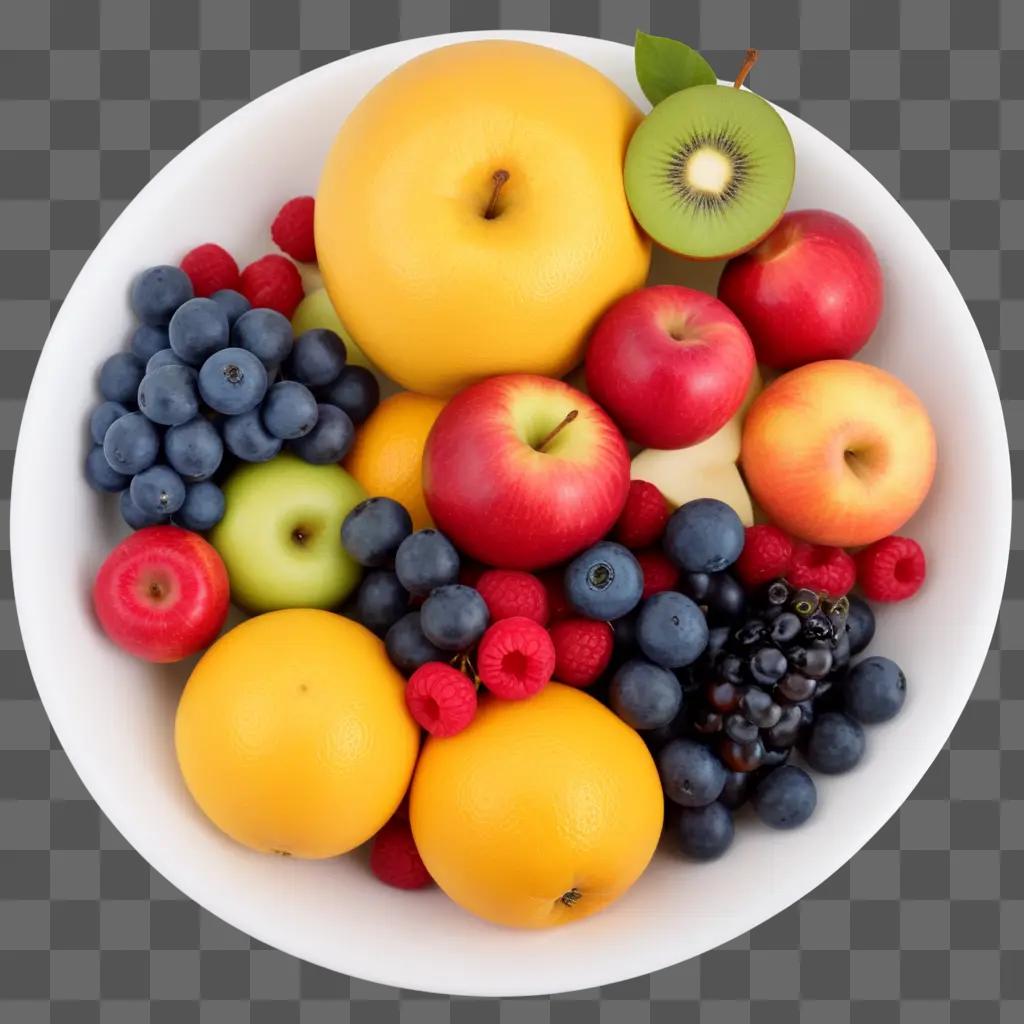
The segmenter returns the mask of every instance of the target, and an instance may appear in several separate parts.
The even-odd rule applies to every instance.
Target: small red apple
[[[215,549],[199,535],[175,526],[154,526],[138,530],[115,547],[101,566],[93,586],[93,603],[103,630],[118,647],[145,660],[163,663],[176,661],[202,650],[216,638],[225,621],[229,605],[229,580],[224,564]]]
[[[877,325],[883,306],[883,279],[877,256],[864,234],[844,217],[820,209],[788,212],[769,236],[748,252],[729,261],[719,282],[718,297],[739,317],[749,333],[759,362],[780,370],[793,368],[813,361],[852,357],[862,348]]]
[[[428,509],[436,524],[463,552],[490,566],[533,570],[561,562],[595,543],[612,528],[623,508],[628,493],[630,465],[626,442],[606,413],[590,398],[560,380],[531,375],[512,375],[491,378],[472,385],[449,401],[436,421],[427,440],[423,460],[423,487]]]
[[[625,295],[605,313],[593,333],[586,355],[586,380],[589,393],[604,407],[629,438],[649,448],[677,449],[696,444],[715,434],[735,414],[747,393],[756,363],[750,339],[736,316],[717,298],[679,285],[656,285]]]

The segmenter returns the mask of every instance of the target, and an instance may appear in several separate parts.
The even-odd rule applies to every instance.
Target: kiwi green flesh
[[[627,151],[624,172],[626,196],[640,226],[662,247],[691,258],[712,259],[736,254],[750,248],[772,228],[784,211],[792,190],[795,172],[795,156],[791,136],[780,116],[765,100],[751,92],[718,85],[702,85],[680,91],[661,101],[635,131]]]

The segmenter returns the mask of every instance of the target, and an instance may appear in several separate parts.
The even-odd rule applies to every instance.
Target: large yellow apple
[[[625,94],[592,67],[556,50],[520,42],[483,40],[438,48],[411,60],[380,82],[346,119],[327,157],[316,199],[316,247],[325,284],[336,311],[368,358],[390,377],[408,389],[444,397],[476,379],[518,371],[560,377],[580,361],[588,333],[607,305],[644,283],[650,260],[649,242],[632,219],[623,188],[622,167],[627,144],[642,115]]]

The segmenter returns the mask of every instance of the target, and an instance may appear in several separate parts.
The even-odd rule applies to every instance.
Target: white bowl
[[[14,474],[11,528],[15,591],[25,645],[42,700],[74,767],[111,822],[158,871],[208,910],[270,945],[334,970],[410,989],[496,996],[542,994],[597,985],[651,972],[713,948],[761,923],[810,891],[851,857],[897,810],[938,753],[970,694],[993,633],[1008,556],[1011,502],[1008,451],[998,395],[981,341],[963,300],[937,255],[900,206],[866,170],[815,129],[786,113],[799,157],[792,207],[824,207],[845,214],[871,237],[884,267],[888,297],[883,321],[863,357],[902,376],[926,402],[937,429],[940,458],[934,490],[909,529],[930,554],[930,577],[919,598],[881,613],[874,649],[898,659],[910,677],[907,705],[895,722],[872,729],[864,763],[846,777],[819,780],[819,808],[809,824],[789,834],[743,823],[732,851],[718,863],[697,867],[663,851],[635,887],[612,908],[579,924],[538,934],[491,927],[463,912],[437,891],[406,895],[373,881],[359,855],[330,862],[300,862],[253,854],[220,835],[193,805],[179,777],[171,742],[177,694],[190,666],[154,668],[121,654],[101,636],[90,610],[89,589],[94,573],[120,533],[113,501],[89,492],[82,477],[86,417],[96,399],[94,371],[129,334],[128,281],[147,264],[173,262],[193,244],[213,239],[247,259],[269,250],[266,227],[283,198],[314,190],[322,158],[344,116],[377,80],[414,55],[456,39],[500,35],[554,46],[590,62],[642,103],[634,78],[632,48],[595,39],[529,32],[491,32],[401,42],[344,59],[287,83],[217,125],[161,171],[124,212],[93,252],[64,303],[41,357],[24,415]]]

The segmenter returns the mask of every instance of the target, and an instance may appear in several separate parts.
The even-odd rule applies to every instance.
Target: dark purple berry
[[[701,709],[696,712],[694,719],[694,729],[699,733],[703,735],[713,735],[722,731],[723,725],[723,718],[721,714],[709,709]]]
[[[737,809],[746,802],[750,794],[753,777],[750,773],[729,771],[726,777],[726,781],[719,799],[722,804],[731,809]]]
[[[769,729],[778,722],[782,714],[782,709],[766,692],[756,687],[748,687],[741,698],[740,707],[746,718],[755,725],[762,729]]]
[[[765,592],[765,600],[768,605],[775,606],[780,606],[784,605],[789,601],[791,593],[789,585],[783,580],[777,580],[769,584]]]
[[[765,744],[769,749],[780,750],[788,749],[796,744],[803,725],[803,715],[800,707],[791,705],[782,709],[782,713],[775,725],[766,730],[764,737]]]
[[[817,688],[817,681],[795,672],[788,672],[777,684],[775,695],[795,704],[813,698]]]
[[[772,686],[785,674],[787,667],[786,657],[775,647],[766,646],[758,649],[749,660],[749,669],[752,679],[761,686]]]
[[[747,772],[755,771],[762,766],[766,749],[759,738],[748,744],[741,744],[724,737],[718,748],[719,755],[726,767],[734,771]]]
[[[722,679],[735,685],[741,684],[745,679],[744,661],[736,655],[729,653],[719,658],[717,666],[717,673]]]
[[[767,638],[768,632],[763,622],[758,619],[751,619],[738,629],[734,635],[736,641],[741,645],[747,647],[757,645]]]
[[[771,624],[770,635],[773,642],[779,645],[783,645],[791,643],[800,635],[802,624],[799,616],[791,612],[781,612]]]
[[[759,737],[759,730],[757,726],[747,720],[742,714],[733,713],[725,721],[725,733],[732,740],[738,744],[751,744]]]
[[[729,713],[736,710],[740,705],[740,692],[735,685],[727,681],[713,681],[708,684],[705,694],[708,702],[714,710],[724,713]]]

